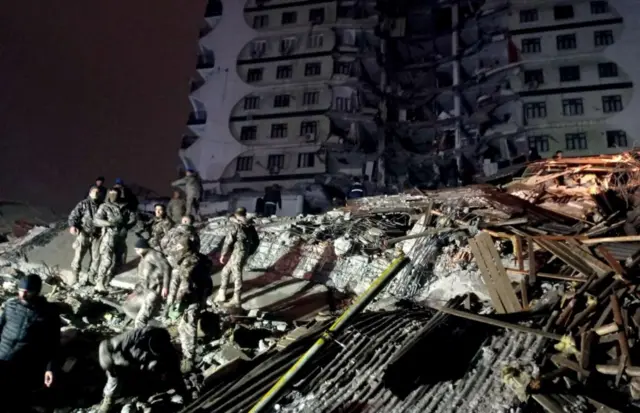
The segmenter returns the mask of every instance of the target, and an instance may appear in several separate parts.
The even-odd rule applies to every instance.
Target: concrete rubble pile
[[[244,269],[248,291],[243,292],[243,308],[233,312],[213,305],[200,322],[197,374],[186,377],[199,398],[184,411],[247,412],[331,324],[333,320],[377,279],[399,255],[410,260],[367,308],[343,331],[332,337],[323,353],[303,371],[274,408],[280,412],[387,411],[425,412],[592,411],[631,411],[640,397],[640,375],[636,343],[640,332],[640,307],[634,275],[640,263],[640,240],[634,223],[635,192],[640,183],[638,154],[626,153],[622,155],[542,161],[530,165],[523,176],[502,188],[486,185],[358,199],[325,214],[282,218],[256,218],[261,244]],[[32,228],[24,237],[0,244],[0,271],[3,299],[13,295],[20,275],[34,271],[46,281],[45,294],[60,305],[64,326],[63,364],[85,398],[64,411],[89,412],[105,379],[95,362],[97,341],[131,327],[120,306],[136,282],[129,273],[117,275],[107,299],[83,288],[69,288],[63,283],[65,267],[29,261],[30,253],[51,244],[62,245],[63,225]],[[217,262],[228,224],[225,216],[210,219],[200,230],[201,251]],[[156,398],[129,400],[125,411],[159,411]],[[157,319],[175,335],[176,319]],[[69,400],[78,388],[68,386]]]

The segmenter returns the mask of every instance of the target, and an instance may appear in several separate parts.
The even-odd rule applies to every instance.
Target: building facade
[[[417,1],[406,0],[210,0],[200,35],[196,74],[191,81],[191,110],[179,154],[185,167],[197,169],[211,193],[225,194],[240,190],[258,190],[275,183],[291,189],[330,173],[367,174],[380,184],[416,185],[429,181],[451,182],[459,179],[463,169],[481,172],[483,163],[490,163],[499,169],[521,161],[533,147],[545,158],[560,150],[567,156],[617,152],[633,148],[640,137],[639,97],[634,92],[640,72],[640,50],[635,43],[640,26],[639,11],[635,0],[577,0],[563,1],[535,0]]]

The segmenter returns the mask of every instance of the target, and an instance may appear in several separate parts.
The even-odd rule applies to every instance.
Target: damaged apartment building
[[[300,189],[322,177],[366,175],[380,187],[450,185],[460,179],[461,170],[477,176],[490,176],[522,165],[532,147],[544,158],[560,150],[569,156],[619,152],[634,146],[634,132],[640,126],[634,116],[633,80],[639,59],[632,51],[637,26],[633,1],[462,0],[432,1],[396,0],[329,0],[321,1],[263,0],[234,1],[209,0],[200,34],[197,68],[191,82],[191,109],[180,149],[181,168],[195,168],[203,178],[208,194],[228,194],[243,190],[261,191],[275,182],[285,189]]]

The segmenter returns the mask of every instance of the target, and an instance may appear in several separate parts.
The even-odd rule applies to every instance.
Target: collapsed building
[[[634,206],[640,175],[639,153],[545,161],[531,164],[524,175],[503,188],[481,185],[430,192],[415,190],[392,196],[362,198],[325,214],[284,218],[257,218],[261,244],[245,268],[244,312],[210,311],[208,325],[200,326],[198,377],[190,377],[199,397],[185,409],[189,412],[248,412],[288,370],[296,368],[294,379],[262,411],[308,412],[333,411],[497,412],[520,411],[632,411],[640,395],[635,364],[638,332],[636,284],[632,274],[640,261],[640,236],[625,234],[630,225],[625,212]],[[4,294],[10,294],[20,273],[37,272],[46,280],[45,295],[64,306],[63,372],[71,386],[61,389],[69,406],[79,409],[90,406],[103,381],[95,361],[96,339],[127,329],[127,320],[119,306],[136,283],[132,270],[115,276],[108,300],[83,289],[69,289],[63,283],[70,259],[71,239],[61,224],[34,228],[26,236],[2,244],[0,260]],[[336,316],[359,302],[353,298],[367,294],[400,258],[404,264],[364,311],[354,314],[343,330],[327,335]],[[225,234],[226,218],[212,218],[201,230],[201,250],[215,261]],[[297,361],[321,337],[325,347],[301,369],[295,367]],[[132,401],[128,409],[153,408],[156,399]],[[80,391],[83,397],[75,401],[73,394]]]

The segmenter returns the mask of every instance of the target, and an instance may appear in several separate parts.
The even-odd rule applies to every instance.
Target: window
[[[352,65],[351,62],[335,62],[334,67],[334,74],[338,74],[349,75],[351,74],[351,69]]]
[[[241,141],[245,141],[256,140],[257,138],[257,126],[244,126],[241,128],[240,139]]]
[[[284,12],[282,13],[281,22],[282,25],[293,24],[295,24],[297,20],[297,12],[293,11],[288,11],[290,12]]]
[[[267,166],[269,170],[273,170],[275,169],[280,170],[284,168],[284,156],[283,154],[279,154],[277,155],[269,155],[268,157]]]
[[[617,77],[618,75],[618,68],[616,63],[610,62],[606,62],[608,63],[599,63],[598,65],[598,69],[599,77],[602,78]]]
[[[531,102],[523,105],[525,118],[525,119],[546,118],[547,114],[546,102]]]
[[[246,110],[259,109],[260,105],[260,97],[256,96],[251,96],[249,97],[245,97],[244,100],[244,109]]]
[[[565,135],[566,147],[567,150],[582,150],[587,149],[587,142],[586,133],[570,133]]]
[[[529,136],[528,139],[529,149],[536,149],[538,153],[548,152],[550,148],[549,145],[549,136],[545,135],[539,135],[535,136]]]
[[[315,76],[320,75],[321,71],[321,63],[319,62],[311,62],[305,64],[305,68],[304,75],[307,76]]]
[[[292,65],[282,65],[277,67],[276,74],[276,78],[279,79],[285,79],[290,78],[292,77],[293,69]]]
[[[602,96],[603,113],[610,113],[619,112],[623,110],[622,99],[620,95],[613,95],[609,96]]]
[[[582,98],[574,98],[570,99],[562,99],[563,113],[564,116],[578,116],[584,114],[584,107]]]
[[[276,124],[272,124],[271,127],[271,138],[283,138],[287,137],[288,133],[288,124],[286,123],[278,123]]]
[[[301,123],[300,130],[300,136],[313,135],[315,135],[317,131],[317,125],[318,127],[317,121],[305,121]]]
[[[247,156],[243,157],[238,157],[236,163],[236,171],[240,172],[245,171],[250,171],[252,170],[253,162],[253,156]]]
[[[269,16],[267,15],[258,15],[253,17],[253,23],[252,27],[255,29],[258,29],[267,27],[269,23]]]
[[[273,106],[277,108],[280,107],[289,107],[290,103],[290,95],[283,94],[285,95],[277,95],[274,97],[274,101]]]
[[[323,45],[323,34],[319,33],[313,33],[315,34],[310,34],[307,39],[307,48],[312,49],[317,48],[321,48]]]
[[[263,40],[253,41],[251,48],[251,57],[256,58],[263,56],[266,52],[267,42]]]
[[[529,9],[525,10],[521,10],[520,13],[520,23],[524,23],[533,22],[537,21],[539,19],[538,10],[536,9]]]
[[[352,106],[352,102],[350,98],[346,97],[336,97],[336,109],[338,110],[347,112],[351,112]]]
[[[317,8],[309,10],[309,22],[316,24],[321,24],[324,22],[325,16],[325,12],[324,8]]]
[[[575,34],[568,34],[564,35],[558,35],[556,38],[557,50],[571,50],[577,48],[577,42]]]
[[[606,131],[607,144],[608,148],[627,147],[628,143],[626,132],[619,130]]]
[[[283,38],[280,42],[279,50],[281,54],[286,55],[287,55],[291,53],[295,50],[296,42],[296,38],[294,37],[286,37],[288,38]]]
[[[529,38],[527,39],[522,39],[521,42],[521,49],[522,53],[540,53],[541,51],[541,42],[540,38]]]
[[[610,45],[614,43],[613,31],[611,30],[602,30],[600,31],[595,31],[594,34],[594,45],[597,47]]]
[[[563,66],[559,68],[560,82],[566,82],[579,81],[581,77],[580,66],[574,65],[572,66]]]
[[[574,17],[574,10],[572,5],[562,5],[558,6],[554,6],[554,19],[557,20],[563,20],[570,19]]]
[[[535,69],[533,70],[525,70],[524,73],[524,82],[527,84],[537,83],[538,84],[543,84],[544,82],[544,74],[543,69]]]
[[[601,14],[608,13],[609,11],[609,5],[607,1],[599,0],[595,1],[591,1],[590,4],[591,10],[591,14]]]
[[[304,92],[303,97],[303,105],[311,105],[318,104],[319,102],[320,92],[316,91],[311,91],[313,92]]]
[[[315,153],[300,153],[298,156],[298,168],[310,168],[314,167],[315,163]]]
[[[252,68],[248,70],[247,75],[247,83],[252,83],[261,81],[263,78],[263,68]]]

